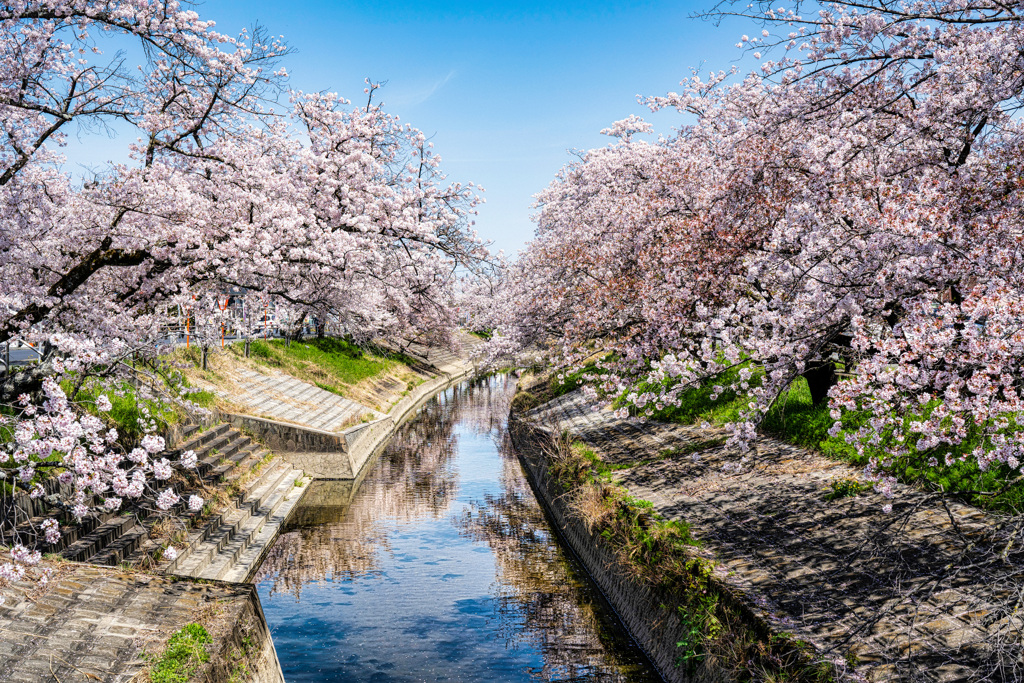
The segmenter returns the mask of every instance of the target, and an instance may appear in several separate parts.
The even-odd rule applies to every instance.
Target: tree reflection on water
[[[272,581],[271,593],[285,591],[299,598],[303,584],[328,578],[346,580],[372,575],[380,571],[381,554],[390,551],[387,529],[381,522],[407,522],[445,516],[458,489],[458,474],[451,462],[457,444],[453,430],[456,421],[451,416],[453,405],[433,400],[426,405],[416,420],[406,424],[392,440],[377,462],[364,468],[363,479],[354,481],[314,481],[288,526],[268,553],[256,577],[256,582]]]
[[[577,569],[569,564],[525,478],[507,435],[502,429],[500,446],[502,495],[487,495],[480,501],[473,501],[463,509],[456,522],[461,531],[475,540],[487,542],[494,553],[497,572],[496,587],[499,603],[500,631],[507,643],[529,642],[543,652],[544,665],[539,678],[546,681],[626,681],[647,680],[647,666],[621,631],[608,628],[609,610],[590,583],[581,577]],[[616,656],[624,648],[631,656]]]

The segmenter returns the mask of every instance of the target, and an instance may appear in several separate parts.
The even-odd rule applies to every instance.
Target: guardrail
[[[12,367],[22,366],[42,360],[42,354],[31,344],[22,340],[9,340],[0,345],[0,375],[5,375],[9,373]]]

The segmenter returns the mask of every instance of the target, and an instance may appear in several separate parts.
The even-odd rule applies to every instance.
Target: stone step
[[[201,426],[197,424],[187,424],[179,427],[179,432],[178,439],[183,441],[187,440],[198,432],[201,428]]]
[[[205,468],[213,469],[226,459],[230,460],[238,451],[249,446],[253,442],[250,438],[235,431],[233,431],[220,438],[229,440],[227,442],[218,447],[217,453],[209,453],[200,461]]]
[[[238,532],[243,524],[251,517],[251,510],[234,508],[219,516],[216,525],[210,524],[205,528],[211,530],[208,536],[205,533],[199,545],[192,550],[184,560],[177,563],[173,570],[174,574],[186,576],[194,576],[206,568],[214,558]]]
[[[132,555],[148,538],[149,530],[145,525],[137,523],[124,532],[98,552],[90,557],[85,561],[91,564],[115,566],[123,561],[127,561]]]
[[[72,561],[84,561],[100,552],[107,546],[136,525],[137,521],[135,515],[123,514],[111,519],[69,545],[60,553],[62,557]]]
[[[246,522],[235,536],[218,554],[212,563],[199,573],[198,578],[213,579],[222,579],[229,574],[252,573],[248,567],[241,566],[239,561],[243,554],[253,557],[260,558],[277,535],[291,507],[286,510],[281,509],[289,502],[295,503],[306,487],[298,488],[295,483],[302,478],[302,471],[292,469],[277,485],[271,492],[263,507]]]
[[[198,459],[202,461],[219,455],[220,450],[224,448],[231,442],[232,438],[229,433],[225,433],[194,449]]]
[[[238,582],[249,581],[256,572],[294,507],[298,504],[308,485],[310,480],[304,477],[296,481],[298,485],[293,484],[290,491],[286,492],[284,497],[277,509],[269,518],[254,540],[250,542],[249,546],[232,565],[219,573],[218,578],[223,581]]]
[[[223,423],[214,426],[200,433],[187,441],[175,450],[183,452],[190,450],[196,451],[211,440],[215,439],[230,430],[230,424]]]
[[[210,471],[210,475],[220,480],[242,463],[249,459],[252,454],[259,447],[251,441],[226,458],[224,463],[215,467]]]
[[[55,510],[53,515],[41,516],[35,516],[17,525],[17,536],[21,543],[30,548],[33,544],[50,553],[59,552],[81,539],[115,516],[112,512],[90,513],[80,521],[76,521],[63,511]],[[57,543],[53,544],[46,543],[41,527],[43,521],[50,518],[58,519],[61,538]]]
[[[226,510],[209,522],[194,543],[187,555],[183,554],[167,571],[179,575],[196,576],[207,567],[224,548],[235,539],[245,525],[254,515],[258,516],[267,504],[270,495],[293,470],[290,466],[280,463],[266,468],[257,479],[251,482],[249,489],[235,501],[236,507]]]
[[[240,461],[234,470],[227,473],[223,478],[226,483],[230,483],[235,481],[271,453],[270,451],[262,447],[257,444],[253,444],[253,449],[249,451],[247,457]]]
[[[120,512],[90,515],[77,524],[61,524],[62,539],[56,544],[39,544],[48,552],[58,551],[68,560],[113,566],[123,562],[142,562],[147,554],[157,549],[156,544],[149,540],[150,529],[162,517],[146,506],[126,506],[132,501],[125,501],[126,507]],[[269,452],[257,445],[248,437],[226,424],[220,424],[192,437],[179,449],[170,452],[173,456],[188,449],[207,456],[199,461],[198,474],[207,483],[233,474],[236,479],[245,472],[234,472],[243,462],[250,468]],[[268,471],[264,471],[247,489],[235,504],[239,506],[259,507],[276,479],[272,481],[267,480]],[[191,484],[179,481],[174,487],[181,500],[172,512],[187,526],[188,521],[201,513],[187,510],[187,499],[194,490]],[[37,529],[45,517],[29,520]],[[277,476],[283,476],[288,472],[269,468]],[[264,490],[254,490],[262,486]]]
[[[252,441],[249,437],[237,432],[232,432],[235,438],[230,442],[221,450],[220,457],[229,459],[241,449],[252,443]]]

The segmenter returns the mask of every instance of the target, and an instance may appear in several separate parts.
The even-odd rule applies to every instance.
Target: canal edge
[[[570,511],[565,491],[549,472],[549,459],[544,450],[559,436],[512,410],[508,418],[508,432],[512,447],[538,500],[553,522],[554,530],[600,590],[637,646],[643,651],[663,679],[670,683],[716,683],[737,680],[729,661],[715,661],[715,657],[706,657],[690,668],[683,666],[681,644],[690,628],[679,616],[681,607],[687,604],[685,590],[677,587],[651,585],[628,570],[619,558],[616,548],[597,532],[592,532]],[[785,645],[789,635],[777,632],[749,601],[712,573],[703,578],[704,588],[741,617],[743,626],[754,639],[763,643]]]
[[[285,683],[270,629],[265,617],[254,580],[265,557],[310,488],[308,481],[301,489],[298,497],[260,550],[257,559],[246,568],[244,581],[232,581],[199,579],[197,583],[209,583],[249,590],[243,606],[232,618],[228,635],[217,639],[218,654],[213,655],[205,680],[250,683]],[[352,480],[357,480],[374,458],[385,448],[401,426],[414,416],[419,408],[453,386],[475,376],[477,370],[472,363],[453,372],[441,371],[440,376],[417,387],[395,405],[386,417],[355,429],[343,435],[346,449],[336,451],[334,455],[346,455],[352,464]],[[260,431],[252,419],[238,425],[239,419],[252,417],[218,412],[212,422],[229,424],[252,431]],[[300,432],[314,432],[289,424],[260,419],[262,423],[284,426]],[[275,451],[276,458],[288,463],[288,452]],[[189,581],[184,577],[171,575],[172,579]]]

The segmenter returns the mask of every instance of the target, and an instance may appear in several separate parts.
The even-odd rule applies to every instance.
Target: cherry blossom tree
[[[836,427],[860,453],[874,456],[872,475],[913,459],[915,467],[941,467],[969,457],[982,470],[996,466],[1012,478],[1024,457],[1024,433],[1019,428],[1024,332],[1021,325],[1022,251],[1019,160],[1022,27],[1012,10],[990,3],[841,3],[826,3],[811,21],[800,17],[800,7],[761,7],[762,35],[740,41],[761,64],[759,73],[721,72],[686,80],[683,91],[645,101],[654,109],[676,108],[689,120],[672,136],[653,143],[632,139],[642,123],[627,119],[607,131],[621,140],[568,166],[538,198],[538,234],[506,285],[516,293],[504,314],[503,343],[549,345],[561,363],[573,364],[600,348],[614,354],[591,379],[610,398],[624,399],[643,417],[675,403],[681,392],[745,366],[730,388],[749,397],[748,408],[735,428],[734,442],[744,448],[770,407],[799,375],[808,379],[815,402],[830,400]]]

